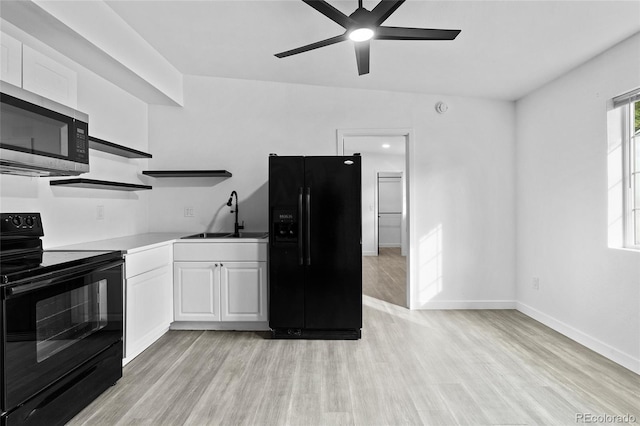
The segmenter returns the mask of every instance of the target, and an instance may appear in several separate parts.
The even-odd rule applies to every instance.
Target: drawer
[[[205,243],[196,242],[192,243],[174,243],[174,261],[267,261],[267,244],[251,242],[243,243],[230,242],[218,243]]]
[[[170,243],[159,247],[155,247],[150,249],[126,255],[125,258],[125,276],[127,279],[138,275],[145,272],[151,271],[172,263],[172,247]]]

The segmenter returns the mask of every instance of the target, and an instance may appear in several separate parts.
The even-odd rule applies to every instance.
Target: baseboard
[[[640,360],[613,347],[563,322],[532,307],[520,302],[516,302],[516,309],[520,312],[545,325],[584,346],[639,375],[640,373]]]
[[[196,321],[176,321],[171,323],[170,330],[210,330],[233,331],[231,330],[240,331],[270,331],[267,321],[261,322],[218,322]]]
[[[459,309],[462,310],[469,309],[473,310],[480,309],[495,309],[499,310],[504,309],[516,309],[516,302],[512,300],[454,300],[452,301],[430,301],[422,305],[413,305],[410,309],[435,310],[455,310]]]
[[[376,251],[363,251],[362,254],[362,256],[378,256],[378,252]],[[394,246],[389,245],[389,246],[384,245],[380,245],[380,247],[385,248],[401,248],[401,246],[397,245],[392,245]],[[404,254],[401,255],[404,256]]]
[[[380,242],[379,247],[388,248],[400,248],[401,246],[401,244],[397,243],[381,243]]]

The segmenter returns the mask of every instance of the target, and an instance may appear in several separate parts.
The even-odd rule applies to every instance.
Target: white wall
[[[184,78],[184,108],[153,106],[149,108],[150,149],[154,155],[150,167],[156,169],[229,169],[234,177],[221,181],[167,181],[150,194],[150,227],[154,231],[187,230],[195,231],[231,229],[232,216],[225,204],[231,191],[236,189],[240,196],[240,215],[249,230],[267,230],[267,155],[273,152],[283,155],[334,155],[336,151],[336,129],[413,128],[414,136],[410,150],[412,191],[411,200],[412,218],[410,259],[413,282],[413,308],[448,307],[513,307],[515,270],[514,175],[514,103],[457,97],[447,97],[190,76]],[[446,100],[451,109],[444,115],[435,113],[434,104]],[[195,218],[185,218],[183,209],[188,206],[194,206]],[[440,250],[434,245],[434,231],[443,243]]]
[[[50,178],[35,178],[18,176],[0,175],[0,210],[4,212],[38,212],[42,214],[45,236],[43,240],[45,249],[63,245],[147,232],[147,196],[145,192],[128,192],[92,189],[49,187]],[[89,115],[89,133],[93,136],[144,151],[148,148],[148,127],[147,104],[66,58],[7,22],[2,20],[2,30],[17,39],[78,72],[78,109]],[[140,183],[139,172],[145,168],[147,160],[132,160],[96,151],[90,150],[90,173],[80,175],[85,178]],[[97,220],[97,205],[104,206],[104,220]]]
[[[517,102],[517,296],[519,309],[546,324],[627,367],[640,373],[640,253],[607,248],[607,100],[640,85],[640,33],[629,39]],[[532,277],[539,277],[539,291],[532,288]]]

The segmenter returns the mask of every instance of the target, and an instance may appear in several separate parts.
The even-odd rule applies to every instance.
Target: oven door
[[[7,286],[4,290],[3,310],[5,314],[3,380],[4,384],[3,412],[13,408],[111,346],[119,345],[121,351],[123,330],[122,297],[122,259],[90,265],[85,265],[44,277],[40,280]]]

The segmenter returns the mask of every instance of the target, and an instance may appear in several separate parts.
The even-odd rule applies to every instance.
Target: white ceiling
[[[345,30],[300,0],[208,1],[139,1],[117,0],[106,3],[182,73],[186,74],[345,87],[470,96],[514,100],[596,55],[640,30],[640,1],[526,1],[516,0],[504,1],[408,0],[383,24],[391,26],[461,29],[461,33],[455,41],[371,41],[371,74],[358,77],[352,41],[348,41],[279,60],[273,54],[341,34]],[[357,6],[357,0],[329,2],[349,15]],[[364,6],[371,10],[377,2],[365,0]]]

